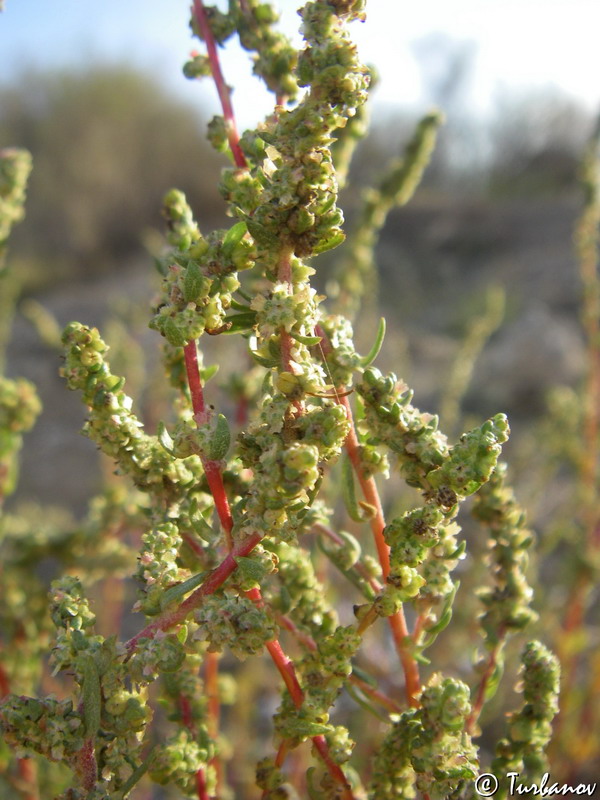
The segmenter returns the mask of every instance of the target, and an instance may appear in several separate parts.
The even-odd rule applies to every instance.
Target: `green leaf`
[[[260,365],[268,369],[278,366],[279,361],[275,359],[271,358],[266,358],[260,355],[254,350],[250,349],[250,354],[253,359]]]
[[[202,539],[210,543],[214,541],[217,535],[213,528],[208,524],[204,518],[200,517],[191,521],[194,532],[198,534]]]
[[[126,799],[131,791],[147,771],[151,764],[154,755],[155,745],[150,751],[145,760],[135,769],[121,788],[119,792],[115,797],[115,800],[126,800]]]
[[[237,333],[244,330],[252,330],[256,323],[256,312],[252,311],[247,311],[245,312],[231,315],[225,318],[225,322],[230,326],[227,333]]]
[[[233,251],[236,246],[243,238],[248,230],[247,222],[241,221],[231,227],[226,234],[223,240],[222,247],[222,254],[227,258],[231,256]]]
[[[366,695],[355,686],[348,682],[345,686],[346,691],[351,698],[359,705],[374,715],[383,722],[389,723],[389,715],[384,714],[377,708],[374,705]]]
[[[203,383],[204,384],[210,380],[219,370],[219,364],[214,364],[200,369],[200,376]]]
[[[190,260],[185,271],[183,283],[183,297],[186,302],[196,302],[207,296],[211,285],[211,281],[201,273],[199,266],[196,261]]]
[[[441,631],[447,627],[452,618],[453,608],[453,604],[456,593],[460,585],[458,580],[454,585],[444,604],[443,608],[437,623],[426,630],[428,635],[423,644],[421,645],[422,649],[429,647],[435,640]]]
[[[202,572],[193,576],[185,581],[174,586],[165,591],[161,597],[160,602],[160,607],[162,611],[170,604],[180,600],[187,594],[202,584],[203,581],[207,574],[206,572]]]
[[[159,442],[165,451],[174,457],[174,443],[164,423],[161,420],[158,424],[157,433],[157,437]]]
[[[231,437],[227,419],[223,414],[219,414],[217,418],[216,426],[210,441],[208,453],[209,459],[213,461],[220,461],[225,457],[230,446]]]
[[[177,326],[175,320],[170,316],[165,322],[162,328],[162,332],[169,343],[176,347],[185,346],[187,342],[187,339]]]
[[[279,239],[262,225],[256,222],[247,219],[246,225],[249,232],[252,236],[256,243],[265,247],[272,248],[279,245]]]
[[[84,726],[84,733],[86,738],[94,738],[100,726],[101,714],[101,690],[99,672],[95,661],[92,655],[88,653],[84,653],[76,660],[83,676],[82,689],[83,718]]]
[[[244,557],[240,556],[235,559],[242,582],[245,584],[249,582],[257,586],[260,586],[264,578],[270,572],[268,565],[250,557]]]
[[[319,242],[313,250],[313,255],[316,255],[332,249],[340,245],[345,239],[345,234],[341,231],[337,231]]]
[[[314,346],[318,344],[322,341],[322,337],[318,336],[303,336],[294,332],[290,332],[290,336],[295,340],[307,346]]]
[[[365,368],[371,365],[379,353],[383,342],[386,330],[386,323],[384,318],[382,317],[379,322],[378,328],[375,341],[371,349],[367,355],[363,357],[361,357],[359,362],[361,367]]]
[[[342,494],[346,509],[351,519],[357,522],[364,522],[364,515],[359,506],[356,498],[354,480],[352,465],[348,457],[344,456],[342,460]]]

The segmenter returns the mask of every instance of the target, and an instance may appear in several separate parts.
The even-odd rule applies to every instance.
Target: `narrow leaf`
[[[82,687],[82,695],[84,730],[86,738],[94,738],[100,726],[101,714],[101,690],[99,672],[95,661],[92,655],[88,653],[83,653],[78,660],[81,670],[83,678]]]
[[[379,322],[378,328],[375,341],[371,349],[368,354],[360,359],[360,363],[361,367],[365,368],[372,364],[380,352],[383,342],[386,330],[386,323],[384,318],[382,317]]]
[[[322,341],[322,337],[318,336],[305,336],[292,332],[291,331],[290,335],[293,339],[307,346],[314,346],[318,344]]]
[[[158,424],[157,433],[157,437],[159,442],[165,451],[169,453],[170,455],[174,455],[174,443],[164,423],[161,420]]]
[[[364,516],[357,502],[355,491],[354,479],[351,462],[346,455],[342,460],[342,493],[347,512],[352,520],[359,522],[364,521]]]
[[[223,239],[222,250],[223,255],[227,258],[230,257],[235,247],[243,238],[248,230],[247,224],[243,221],[240,221],[232,226],[228,231]]]
[[[203,581],[206,576],[207,572],[202,572],[193,576],[185,581],[174,586],[165,591],[161,598],[160,603],[161,610],[163,610],[170,604],[180,600],[187,594],[199,586]]]
[[[231,436],[227,419],[223,414],[219,414],[217,418],[216,426],[210,441],[208,456],[210,460],[219,461],[225,457],[230,446]]]

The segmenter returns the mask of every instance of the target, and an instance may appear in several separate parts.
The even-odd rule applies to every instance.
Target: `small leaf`
[[[389,715],[386,715],[377,708],[374,705],[364,693],[350,683],[346,683],[345,686],[346,691],[356,703],[374,715],[383,722],[389,722]]]
[[[273,247],[279,245],[279,239],[262,225],[256,222],[247,219],[246,225],[249,232],[252,236],[256,243],[265,247]]]
[[[322,341],[322,337],[318,336],[303,336],[294,332],[290,332],[290,336],[295,340],[307,346],[314,346],[318,344]]]
[[[94,738],[100,726],[101,714],[101,692],[99,672],[95,660],[91,654],[86,653],[81,655],[78,660],[78,665],[81,670],[83,679],[82,686],[82,697],[83,711],[84,733],[87,738]]]
[[[352,672],[355,676],[368,685],[373,688],[377,688],[377,680],[371,675],[355,664],[353,662],[352,667]]]
[[[199,266],[196,261],[190,260],[186,269],[183,284],[183,297],[186,302],[197,302],[208,294],[211,283],[210,279],[206,278],[201,272]]]
[[[259,587],[262,581],[269,571],[268,565],[261,562],[256,559],[249,557],[243,557],[239,556],[235,560],[238,566],[238,571],[244,584],[249,582]]]
[[[346,455],[342,460],[342,494],[346,509],[351,519],[357,522],[364,522],[364,516],[360,509],[356,499],[354,479],[351,462]]]
[[[220,461],[225,457],[230,446],[231,437],[227,419],[223,414],[219,414],[217,418],[216,425],[210,441],[208,455],[209,459],[213,461]]]
[[[200,376],[203,383],[204,384],[210,380],[219,370],[219,364],[214,364],[201,369],[200,370]]]
[[[253,359],[260,365],[264,367],[269,369],[278,366],[279,361],[275,359],[270,359],[260,355],[254,350],[250,349],[250,354]]]
[[[162,611],[169,605],[183,598],[187,594],[199,586],[203,581],[207,573],[203,572],[195,575],[183,582],[166,590],[161,597],[160,602],[160,607]]]
[[[174,457],[174,443],[164,423],[161,420],[158,424],[157,433],[157,437],[159,442],[165,451]]]
[[[334,248],[343,243],[345,239],[345,234],[339,230],[319,242],[315,247],[312,254],[315,255],[325,252]]]
[[[177,326],[175,320],[170,316],[165,322],[162,328],[162,332],[169,343],[176,347],[185,346],[187,342],[187,339]]]
[[[232,254],[235,247],[244,237],[248,230],[248,226],[244,221],[240,221],[232,226],[225,235],[222,245],[222,253],[224,257],[229,258]]]
[[[371,365],[379,353],[383,342],[386,330],[386,323],[384,318],[382,317],[379,322],[378,328],[375,341],[371,349],[367,355],[363,357],[361,357],[359,362],[361,367],[365,368]]]
[[[224,321],[230,325],[227,333],[237,333],[244,330],[250,330],[256,325],[256,312],[252,311],[245,311],[247,312],[230,315]]]
[[[431,627],[426,629],[427,637],[421,646],[423,649],[429,647],[436,639],[440,632],[444,630],[452,619],[453,608],[453,602],[457,591],[460,585],[458,580],[446,600],[438,621]]]
[[[150,766],[155,754],[155,745],[150,751],[145,759],[131,774],[120,789],[119,793],[115,796],[116,800],[126,800],[131,791],[147,771]]]

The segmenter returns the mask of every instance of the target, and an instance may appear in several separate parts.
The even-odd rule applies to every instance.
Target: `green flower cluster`
[[[82,748],[84,739],[83,721],[80,715],[75,711],[71,699],[59,701],[53,698],[42,699],[9,695],[0,702],[0,721],[5,740],[15,751],[16,757],[25,757],[38,753],[53,761],[72,760]]]
[[[4,266],[7,240],[14,225],[23,219],[26,187],[32,165],[31,154],[26,150],[14,148],[0,149],[0,271]]]
[[[384,443],[396,456],[400,471],[408,484],[424,491],[426,496],[444,511],[445,515],[452,512],[459,499],[474,493],[491,475],[501,451],[500,445],[507,440],[509,429],[505,415],[499,414],[479,427],[463,435],[458,443],[449,451],[445,436],[439,432],[437,417],[421,412],[411,404],[413,393],[391,373],[386,378],[375,368],[370,367],[364,371],[362,382],[356,388],[365,403],[365,428],[374,444]]]
[[[141,423],[131,411],[132,401],[123,390],[124,379],[111,374],[109,364],[104,358],[108,348],[95,328],[90,329],[74,321],[68,325],[63,334],[66,351],[65,363],[61,371],[70,389],[82,391],[84,401],[92,413],[84,428],[84,433],[99,445],[103,452],[116,460],[120,470],[130,476],[138,488],[164,496],[171,486],[178,484],[188,485],[199,479],[199,464],[189,460],[184,463],[169,455],[155,437],[149,436],[143,432]]]
[[[169,673],[176,672],[184,663],[187,655],[183,639],[187,634],[187,629],[183,626],[177,634],[167,633],[159,631],[151,638],[144,637],[139,640],[135,653],[130,662],[130,671],[133,679],[140,684],[152,682],[159,673]]]
[[[186,798],[194,799],[198,797],[198,785],[196,779],[196,773],[202,769],[205,775],[208,795],[215,795],[215,773],[213,768],[208,765],[210,748],[208,742],[203,747],[188,730],[182,730],[175,734],[164,744],[158,745],[154,751],[148,772],[151,779],[161,785],[173,783],[181,790]]]
[[[472,511],[473,515],[485,525],[490,534],[488,563],[491,567],[493,586],[482,588],[477,592],[485,610],[479,622],[485,634],[486,646],[492,647],[502,640],[507,633],[521,630],[538,616],[530,607],[533,591],[525,578],[528,561],[528,550],[532,544],[533,534],[526,526],[525,512],[518,504],[511,488],[506,483],[507,464],[500,463],[489,480],[476,495]]]
[[[264,394],[260,417],[238,438],[238,451],[244,466],[252,469],[254,478],[246,496],[243,515],[236,528],[242,533],[263,530],[272,538],[293,541],[301,518],[312,503],[321,480],[321,464],[335,459],[340,452],[348,430],[348,422],[342,409],[314,404],[307,405],[302,415],[295,418],[290,417],[288,409],[289,402],[285,395]]]
[[[0,376],[0,502],[14,490],[18,475],[17,457],[22,445],[22,434],[32,428],[41,410],[41,405],[34,387],[30,382],[24,379],[13,380]]]
[[[558,700],[560,684],[560,667],[556,656],[538,641],[532,641],[526,645],[522,654],[521,678],[524,703],[520,710],[511,714],[508,721],[508,736],[499,742],[496,749],[496,756],[492,763],[492,769],[497,776],[506,775],[510,770],[526,775],[532,782],[548,770],[545,750],[552,735],[552,721],[558,710]],[[501,785],[499,796],[506,797],[507,787]]]
[[[226,313],[233,303],[232,295],[240,286],[236,271],[247,269],[253,265],[254,249],[244,224],[239,222],[228,231],[215,231],[206,238],[202,237],[183,193],[174,189],[165,196],[164,209],[170,228],[169,240],[175,249],[168,256],[156,311],[150,322],[150,327],[159,331],[173,346],[183,346],[188,342],[201,336],[204,331],[215,334],[230,329],[231,324],[226,321]]]
[[[465,731],[465,723],[470,710],[469,689],[463,682],[450,678],[444,678],[438,672],[432,676],[421,696],[421,707],[403,712],[391,728],[375,758],[374,771],[369,788],[369,797],[373,800],[401,800],[415,797],[415,790],[429,795],[432,800],[441,800],[453,794],[464,782],[476,777],[478,765],[476,749]]]
[[[177,563],[178,556],[182,541],[177,526],[174,522],[166,521],[159,524],[152,530],[142,534],[142,547],[139,558],[136,577],[143,585],[140,600],[136,603],[135,610],[141,610],[147,615],[155,615],[161,611],[161,600],[166,589],[179,580],[180,569]]]
[[[361,645],[361,637],[354,626],[338,626],[332,633],[320,637],[316,651],[307,653],[298,666],[306,693],[304,707],[310,708],[323,717],[335,701],[352,671],[351,660]]]
[[[396,457],[401,474],[409,485],[419,488],[429,488],[425,478],[430,472],[443,464],[448,454],[447,438],[438,430],[438,420],[436,416],[421,412],[411,404],[413,392],[392,373],[384,377],[377,368],[370,367],[364,371],[362,381],[355,386],[365,405],[365,418],[360,430],[368,434],[373,444],[385,444]]]
[[[267,800],[298,800],[298,796],[291,784],[287,783],[282,771],[276,766],[274,758],[266,757],[257,762],[256,773],[256,784],[258,788],[263,789],[263,797]]]
[[[314,636],[320,636],[332,633],[337,623],[337,614],[328,601],[323,584],[318,580],[310,554],[307,550],[292,543],[281,541],[274,543],[273,548],[279,559],[277,577],[280,585],[276,595],[269,598],[271,603],[279,612],[288,614],[299,627]]]
[[[345,238],[341,229],[342,215],[336,206],[337,186],[329,147],[333,130],[345,126],[348,119],[365,100],[368,83],[367,69],[357,60],[356,51],[345,29],[344,22],[359,15],[358,10],[342,7],[337,3],[306,3],[302,11],[303,31],[307,45],[300,55],[296,73],[300,85],[312,84],[311,90],[296,107],[270,118],[258,132],[262,145],[256,137],[244,138],[242,145],[251,164],[249,175],[242,175],[240,169],[229,173],[223,180],[223,194],[245,221],[258,249],[258,260],[268,272],[274,272],[281,247],[289,247],[296,256],[310,256],[336,246]],[[334,30],[335,40],[330,35]]]
[[[207,596],[193,617],[199,626],[193,638],[208,641],[208,652],[220,652],[227,647],[236,657],[242,660],[249,656],[262,652],[265,643],[276,638],[278,633],[278,626],[266,607],[259,608],[249,599],[244,596],[224,591]]]
[[[230,5],[230,12],[238,10],[236,22],[240,41],[243,48],[254,53],[253,60],[254,64],[253,73],[262,78],[269,90],[280,99],[294,99],[298,92],[298,86],[293,73],[297,60],[297,53],[287,37],[273,28],[279,17],[272,4],[255,0],[250,0],[242,7],[231,0]]]

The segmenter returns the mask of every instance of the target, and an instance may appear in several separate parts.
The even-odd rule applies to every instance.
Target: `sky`
[[[498,99],[510,93],[524,94],[549,90],[571,95],[593,112],[600,111],[600,0],[378,0],[367,2],[367,23],[353,23],[353,36],[358,42],[361,59],[376,66],[380,77],[374,109],[424,111],[435,103],[447,56],[468,55],[470,69],[459,102],[474,114],[490,113]],[[208,81],[190,83],[181,76],[181,67],[191,49],[203,45],[192,38],[188,27],[189,7],[187,0],[7,0],[0,16],[0,82],[12,80],[24,67],[34,65],[44,70],[59,66],[79,67],[94,60],[127,61],[154,70],[174,91],[211,113],[218,113],[214,89]],[[236,87],[234,103],[241,127],[253,126],[273,105],[256,79],[248,78],[247,55],[235,47],[228,46],[222,60],[227,81]],[[283,0],[273,3],[282,10],[282,29],[300,43],[297,12],[301,0]]]

